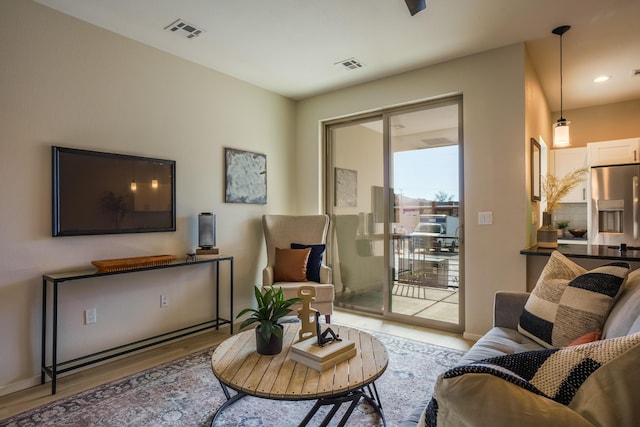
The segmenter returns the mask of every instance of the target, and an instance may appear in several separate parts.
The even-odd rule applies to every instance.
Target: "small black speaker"
[[[203,212],[198,217],[198,243],[200,248],[205,249],[210,249],[216,246],[216,217],[210,212]]]

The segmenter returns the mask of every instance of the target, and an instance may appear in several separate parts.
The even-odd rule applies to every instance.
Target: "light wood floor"
[[[77,372],[58,379],[56,395],[51,395],[50,383],[36,386],[15,393],[0,397],[0,420],[33,408],[136,373],[218,344],[229,336],[228,327],[224,327],[217,331],[211,331],[172,343],[167,344],[113,361]],[[342,311],[335,311],[332,316],[332,322],[343,324],[358,328],[383,332],[416,340],[462,350],[470,349],[472,342],[463,339],[460,334],[439,331]]]

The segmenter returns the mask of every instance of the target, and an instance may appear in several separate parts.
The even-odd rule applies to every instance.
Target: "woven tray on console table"
[[[92,261],[92,264],[98,268],[98,272],[109,272],[118,271],[141,268],[151,267],[165,265],[170,263],[177,258],[173,255],[157,255],[155,256],[150,256],[103,260]]]

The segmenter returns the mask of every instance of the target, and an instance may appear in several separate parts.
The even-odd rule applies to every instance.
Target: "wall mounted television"
[[[175,161],[127,155],[52,146],[53,196],[53,236],[69,236],[176,231],[176,202]]]

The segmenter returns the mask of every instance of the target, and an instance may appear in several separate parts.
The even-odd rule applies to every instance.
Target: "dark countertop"
[[[559,244],[557,250],[567,257],[578,258],[603,259],[627,261],[640,261],[640,250],[629,250],[622,252],[615,248],[599,245]],[[521,254],[531,256],[548,256],[556,249],[540,248],[536,246],[531,247],[520,251]]]

